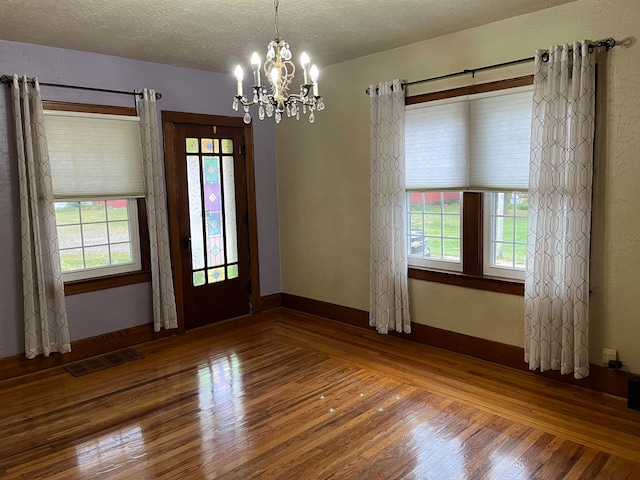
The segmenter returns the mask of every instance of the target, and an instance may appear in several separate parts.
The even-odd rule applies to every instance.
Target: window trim
[[[461,273],[446,271],[430,270],[413,267],[408,268],[408,277],[412,279],[457,286],[520,296],[524,296],[524,282],[511,279],[485,276],[477,276]]]
[[[462,231],[462,272],[457,272],[426,267],[408,266],[408,274],[409,278],[496,292],[524,296],[524,280],[484,275],[484,244],[486,240],[484,234],[484,211],[483,192],[463,192]],[[462,96],[533,85],[533,75],[519,77],[412,96],[405,98],[405,105],[410,105]]]
[[[146,203],[144,198],[136,198],[138,222],[139,244],[140,270],[129,272],[64,282],[65,296],[146,282],[151,281],[150,260],[150,245],[146,209]],[[72,111],[90,113],[132,116],[137,116],[137,110],[132,107],[112,106],[66,102],[50,101],[43,102],[43,109],[50,110]]]
[[[529,86],[533,84],[533,75],[528,75],[515,78],[483,83],[434,92],[405,97],[405,106],[410,105],[452,98],[462,96],[484,93],[525,86]]]

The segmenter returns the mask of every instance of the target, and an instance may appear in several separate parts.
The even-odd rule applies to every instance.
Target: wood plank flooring
[[[29,376],[0,382],[0,478],[23,479],[300,479],[640,479],[640,412],[627,409],[624,399],[608,396],[440,350],[281,308],[261,315],[218,324],[135,347],[146,358],[81,377],[73,377],[60,367]]]

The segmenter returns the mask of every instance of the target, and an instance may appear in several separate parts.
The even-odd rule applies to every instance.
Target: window
[[[72,293],[149,280],[147,275],[130,277],[126,275],[139,274],[147,262],[141,251],[149,242],[141,242],[140,230],[146,230],[139,119],[135,115],[135,110],[129,108],[93,106],[45,102],[45,122],[51,169],[61,266],[65,283],[72,282],[75,286],[79,280],[91,287],[85,290],[74,288]],[[108,283],[95,282],[101,278],[110,279]]]
[[[527,214],[529,202],[528,192],[493,192],[486,194],[484,199],[485,211],[485,228],[486,236],[484,258],[484,273],[488,275],[501,276],[523,279],[526,261]]]
[[[409,244],[408,252],[413,264],[428,267],[440,267],[439,262],[447,262],[448,269],[462,272],[461,253],[461,230],[462,196],[460,192],[408,192],[407,197],[409,224],[408,240]]]
[[[531,76],[511,81],[499,82],[408,98],[405,119],[407,209],[409,218],[407,235],[410,267],[432,268],[471,275],[524,279],[528,199],[528,175],[532,102]]]
[[[129,272],[141,269],[136,201],[118,198],[117,200],[98,200],[71,202],[55,202],[56,220],[62,270],[65,280],[78,280],[98,276]]]

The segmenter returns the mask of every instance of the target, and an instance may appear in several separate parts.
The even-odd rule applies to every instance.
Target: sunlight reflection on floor
[[[232,353],[224,357],[217,358],[209,364],[201,366],[197,371],[198,379],[199,418],[201,437],[200,443],[201,459],[203,464],[210,463],[220,449],[235,446],[237,458],[242,458],[247,446],[246,442],[247,434],[243,420],[245,416],[243,375],[241,361],[235,354]]]
[[[136,463],[145,456],[145,443],[143,433],[140,426],[135,426],[121,431],[117,431],[83,443],[75,447],[77,464],[81,472],[85,472],[87,479],[91,476],[115,471],[128,464]]]

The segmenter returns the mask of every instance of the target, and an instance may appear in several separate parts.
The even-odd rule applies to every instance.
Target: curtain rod
[[[60,84],[40,82],[38,83],[42,86],[47,86],[49,87],[64,88],[82,90],[87,91],[91,91],[116,94],[133,95],[142,98],[143,95],[142,92],[136,91],[126,91],[106,89],[91,87],[79,86]],[[0,83],[10,85],[13,80],[11,76],[6,75],[2,75],[0,78]],[[157,91],[155,95],[157,100],[162,99],[162,94]],[[33,80],[28,80],[29,83],[33,83]]]
[[[476,73],[488,70],[534,61],[536,57],[529,57],[520,59],[473,69],[467,69],[457,72],[435,77],[408,82],[403,82],[401,85],[402,87],[425,83],[448,78],[469,74],[474,78]],[[613,38],[609,38],[604,40],[589,44],[587,49],[591,53],[596,48],[605,48],[607,52],[616,46],[616,40]],[[550,53],[546,52],[542,56],[542,62],[548,62]],[[366,88],[365,93],[370,96],[370,88]],[[570,48],[570,52],[574,51]]]

